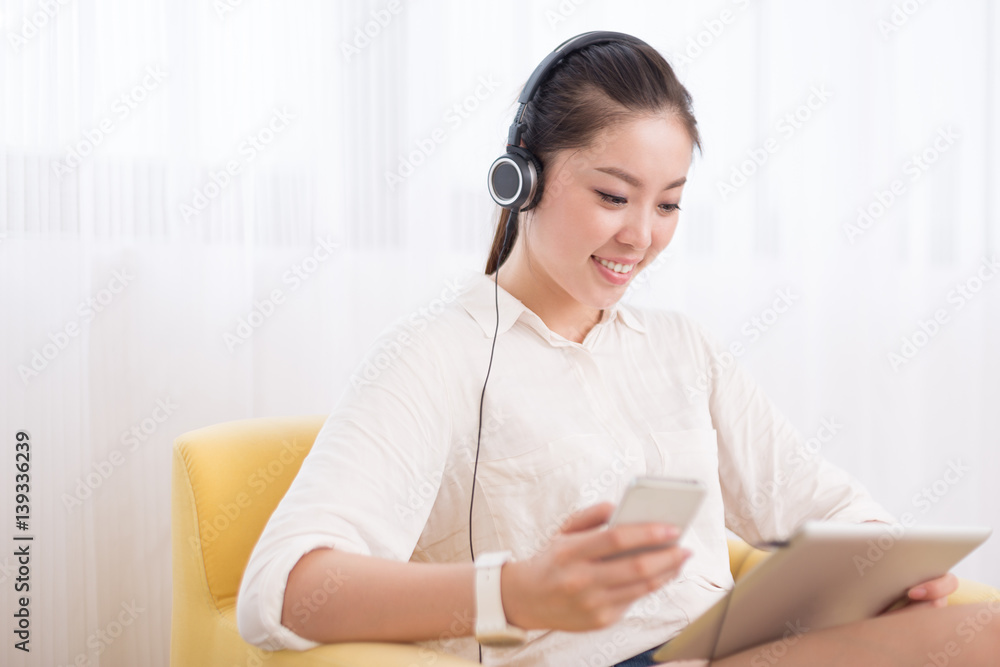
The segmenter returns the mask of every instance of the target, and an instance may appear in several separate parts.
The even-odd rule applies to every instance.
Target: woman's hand
[[[908,591],[906,609],[918,608],[926,606],[935,607],[943,607],[947,605],[947,596],[955,592],[958,588],[958,578],[950,572],[943,576],[927,581],[912,588]]]
[[[947,605],[947,596],[955,592],[958,588],[958,578],[950,572],[942,576],[917,585],[907,591],[907,596],[887,609],[884,613],[913,609],[923,607],[943,607]],[[878,523],[889,525],[882,521],[870,520],[864,523]]]
[[[906,597],[898,601],[882,613],[886,614],[926,607],[943,607],[947,605],[947,596],[955,592],[958,588],[958,578],[950,572],[942,576],[917,585],[908,590]]]
[[[502,603],[509,623],[525,629],[539,628],[572,631],[582,631],[606,627],[618,621],[635,600],[663,586],[676,576],[690,553],[679,547],[664,547],[678,537],[677,529],[666,524],[650,523],[622,524],[604,529],[599,528],[608,521],[614,509],[613,503],[603,502],[578,511],[567,520],[543,551],[524,561],[511,561],[504,565],[501,580]],[[663,549],[607,560],[601,559],[632,548],[664,544]]]

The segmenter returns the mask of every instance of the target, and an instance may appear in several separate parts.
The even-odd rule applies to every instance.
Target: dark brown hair
[[[693,146],[701,150],[699,133],[691,108],[691,96],[677,78],[669,64],[654,48],[626,42],[607,42],[591,45],[569,54],[553,68],[525,109],[523,120],[527,127],[522,136],[525,147],[535,155],[542,165],[538,188],[543,191],[546,179],[545,166],[558,150],[586,148],[603,129],[641,114],[668,112],[676,115],[687,130]],[[486,266],[486,274],[491,274],[508,258],[518,236],[518,229],[514,229],[501,257],[500,252],[510,210],[500,208],[491,250]]]

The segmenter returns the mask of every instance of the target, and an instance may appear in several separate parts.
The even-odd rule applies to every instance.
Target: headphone
[[[540,196],[539,177],[543,165],[531,151],[520,146],[522,135],[526,125],[523,121],[526,106],[530,102],[553,68],[569,54],[593,44],[618,41],[643,46],[649,46],[645,42],[625,33],[602,31],[592,31],[570,38],[562,43],[539,64],[527,81],[518,100],[519,105],[508,133],[506,153],[493,162],[488,171],[488,186],[490,194],[497,204],[515,213],[519,210],[528,210],[537,205]]]
[[[494,276],[497,322],[493,338],[490,360],[480,400],[478,437],[470,502],[469,525],[470,552],[474,563],[475,558],[472,540],[472,515],[481,438],[483,405],[486,386],[493,360],[499,324],[498,285],[499,261],[516,226],[519,211],[533,208],[541,197],[540,176],[543,167],[537,157],[530,151],[520,146],[521,138],[526,125],[523,120],[526,107],[555,66],[571,53],[594,44],[609,42],[625,42],[640,46],[649,46],[646,42],[625,33],[602,31],[591,31],[564,41],[538,65],[527,81],[518,100],[519,105],[508,133],[506,153],[495,160],[489,168],[488,177],[488,188],[493,200],[502,207],[510,210]],[[479,649],[479,661],[482,662],[482,645]]]

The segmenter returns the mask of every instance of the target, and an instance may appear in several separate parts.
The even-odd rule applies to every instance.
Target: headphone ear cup
[[[537,205],[541,198],[543,186],[542,181],[542,165],[539,159],[530,151],[524,148],[518,147],[511,147],[510,151],[516,151],[529,166],[530,178],[530,186],[524,203],[521,210],[526,211]]]
[[[491,196],[502,207],[519,211],[527,202],[529,208],[535,205],[539,188],[541,165],[537,158],[529,151],[523,148],[510,146],[505,154],[494,161],[488,172],[488,185]]]

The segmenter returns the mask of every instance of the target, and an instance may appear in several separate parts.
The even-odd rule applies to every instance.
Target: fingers
[[[640,548],[666,547],[675,542],[679,536],[679,531],[676,526],[659,523],[628,523],[610,527],[605,531],[595,532],[584,539],[573,539],[569,542],[578,544],[581,548],[573,553],[574,557],[590,559],[601,559],[613,557]],[[616,508],[612,503],[605,501],[572,513],[559,529],[562,534],[580,533],[602,526],[607,523]],[[575,537],[584,538],[583,534]]]
[[[958,589],[958,579],[951,572],[938,578],[923,583],[910,589],[905,597],[889,608],[886,613],[893,613],[909,611],[922,608],[939,608],[947,606],[947,597]]]
[[[677,576],[692,553],[688,550],[676,546],[665,549],[617,559],[609,562],[598,571],[598,581],[610,587],[623,588],[638,585],[645,588],[642,594],[658,589]]]
[[[614,526],[590,536],[585,540],[581,540],[577,554],[580,557],[593,560],[599,560],[622,556],[633,550],[643,548],[665,548],[675,544],[680,534],[676,526],[659,523],[629,523]]]
[[[615,587],[646,581],[653,577],[669,574],[668,580],[690,555],[689,551],[676,545],[679,534],[677,527],[660,523],[629,523],[611,527],[606,530],[577,531],[576,533],[562,536],[554,556],[557,567],[564,569],[575,563],[584,562],[592,569],[589,576],[593,584],[609,587]],[[586,525],[589,519],[601,512],[588,507],[596,514],[581,514],[570,528]]]
[[[533,607],[542,609],[538,618],[559,617],[562,629],[582,630],[605,626],[621,615],[637,599],[664,586],[677,575],[691,552],[675,545],[680,532],[676,527],[661,523],[630,523],[604,527],[614,510],[613,503],[604,502],[586,508],[570,515],[545,551],[529,561],[538,575],[530,588],[541,602]],[[640,553],[629,553],[644,546],[647,550]]]
[[[955,592],[958,588],[958,579],[954,574],[950,572],[940,577],[925,582],[911,589],[908,593],[909,598],[914,600],[929,601],[946,600],[947,596]]]
[[[614,504],[608,501],[604,501],[573,513],[563,524],[560,529],[561,532],[566,533],[578,532],[596,527],[606,523],[611,516],[614,510]]]
[[[690,552],[677,546],[662,551],[645,553],[641,555],[617,559],[602,566],[597,578],[603,589],[600,600],[606,605],[629,605],[639,598],[663,587],[678,575]]]

